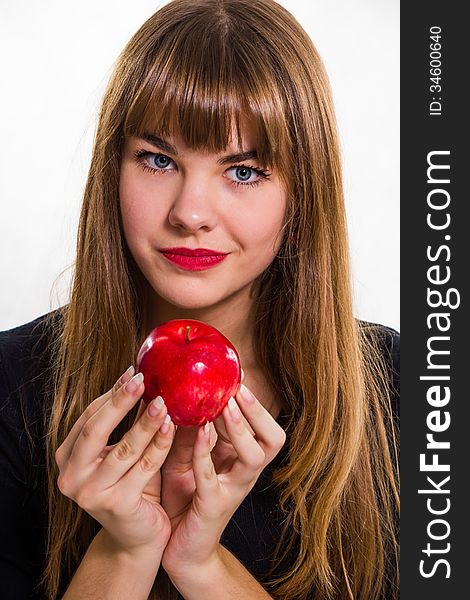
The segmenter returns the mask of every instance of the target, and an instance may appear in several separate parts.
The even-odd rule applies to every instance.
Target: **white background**
[[[0,330],[26,322],[66,302],[70,270],[53,286],[60,273],[73,263],[79,209],[90,157],[95,124],[101,98],[114,61],[130,37],[161,3],[144,0],[82,0],[78,2],[19,0],[0,4],[0,62],[1,66],[0,125],[0,257]],[[399,0],[283,0],[282,4],[292,12],[311,36],[325,63],[332,84],[342,144],[345,184],[353,267],[356,316],[399,329]]]

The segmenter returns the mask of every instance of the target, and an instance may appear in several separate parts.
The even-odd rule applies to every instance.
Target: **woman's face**
[[[120,203],[125,237],[129,248],[139,268],[159,298],[181,309],[199,309],[211,307],[230,298],[249,294],[251,284],[271,263],[282,241],[281,231],[286,210],[287,196],[278,174],[271,168],[264,172],[256,158],[254,143],[249,131],[245,131],[242,150],[231,140],[225,151],[219,154],[198,150],[189,150],[179,137],[163,139],[149,133],[144,139],[134,137],[127,139],[124,146],[120,177]],[[186,250],[203,249],[225,254],[225,258],[218,263],[209,258],[180,257]],[[172,252],[162,253],[162,249],[177,248]]]

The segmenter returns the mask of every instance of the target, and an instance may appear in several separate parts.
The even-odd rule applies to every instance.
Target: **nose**
[[[213,229],[217,223],[217,215],[208,181],[197,181],[188,177],[185,179],[180,188],[171,207],[168,217],[170,224],[174,227],[187,232],[194,233],[201,229],[209,231]]]

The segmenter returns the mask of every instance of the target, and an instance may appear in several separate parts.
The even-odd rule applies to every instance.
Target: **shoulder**
[[[59,312],[54,311],[25,324],[0,333],[0,479],[2,502],[2,511],[0,517],[0,529],[4,535],[1,548],[3,568],[1,577],[12,590],[17,584],[16,594],[11,591],[11,598],[26,598],[28,588],[38,576],[37,570],[44,554],[43,543],[47,530],[47,486],[46,427],[49,403],[48,386],[51,380],[48,376],[53,348],[54,331]]]
[[[26,348],[32,348],[46,336],[56,321],[61,318],[61,314],[60,310],[55,310],[39,317],[30,322],[15,327],[8,330],[0,331],[0,350],[3,352],[20,352]]]
[[[381,324],[358,320],[358,326],[363,338],[373,347],[380,352],[386,369],[390,384],[390,392],[392,404],[392,409],[398,425],[400,402],[400,335],[398,331],[388,326]]]
[[[60,309],[41,316],[30,322],[8,330],[0,332],[0,385],[4,394],[6,386],[12,392],[20,386],[33,379],[37,378],[49,365],[54,333],[61,316]]]
[[[357,323],[361,332],[369,341],[378,346],[385,359],[392,362],[398,373],[399,373],[400,344],[400,335],[398,331],[388,326],[381,324],[358,320]]]
[[[42,440],[44,433],[44,420],[47,404],[46,400],[50,381],[51,360],[53,349],[54,332],[60,318],[60,311],[54,311],[25,324],[0,333],[0,453],[9,458],[9,463],[19,470],[20,456],[26,457],[36,444],[37,440]]]

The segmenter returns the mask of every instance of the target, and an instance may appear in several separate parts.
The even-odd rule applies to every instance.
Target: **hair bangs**
[[[278,85],[262,57],[239,44],[233,32],[211,27],[202,45],[200,31],[193,27],[161,40],[158,49],[148,62],[149,66],[141,82],[137,82],[135,95],[129,106],[124,125],[124,135],[142,137],[145,132],[171,137],[179,135],[190,149],[203,149],[213,152],[222,152],[231,141],[241,149],[243,145],[243,135],[248,127],[255,141],[258,160],[264,166],[281,167],[283,162],[280,150],[288,147],[285,107],[281,99]]]

